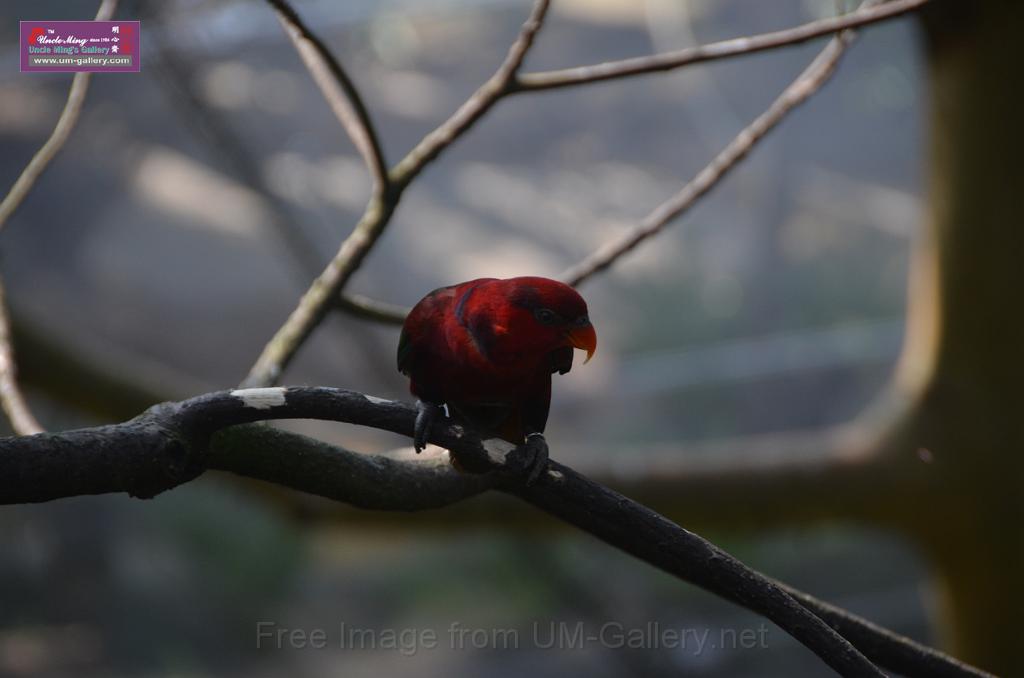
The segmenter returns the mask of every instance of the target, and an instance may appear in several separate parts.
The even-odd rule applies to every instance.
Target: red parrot
[[[532,483],[547,464],[547,444],[542,436],[549,413],[552,373],[566,374],[572,367],[574,347],[587,351],[588,362],[596,350],[596,333],[590,321],[586,303],[573,288],[557,281],[539,277],[521,277],[506,279],[482,278],[434,290],[417,303],[405,320],[398,347],[397,360],[398,370],[410,378],[410,390],[418,399],[414,443],[417,453],[425,446],[430,424],[446,404],[450,416],[456,421],[469,426],[483,438],[498,437],[515,444],[527,444],[528,481]]]

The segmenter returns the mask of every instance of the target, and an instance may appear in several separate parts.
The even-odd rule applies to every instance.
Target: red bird
[[[482,278],[434,290],[417,303],[405,321],[398,347],[397,362],[399,371],[410,377],[410,390],[418,399],[414,443],[417,453],[425,446],[431,422],[445,404],[452,418],[476,431],[483,438],[498,437],[518,445],[526,443],[530,483],[546,468],[547,447],[543,434],[549,412],[552,373],[566,374],[571,368],[574,348],[586,350],[588,362],[596,349],[596,334],[588,316],[587,304],[571,286],[538,276],[507,279]]]

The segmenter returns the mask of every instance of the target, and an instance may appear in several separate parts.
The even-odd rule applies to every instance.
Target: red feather
[[[410,391],[424,402],[447,404],[453,416],[485,436],[496,436],[520,444],[527,433],[543,431],[549,410],[552,371],[564,373],[571,369],[573,347],[582,348],[592,355],[596,347],[596,336],[588,318],[586,303],[572,287],[546,278],[526,277],[502,280],[485,277],[432,291],[411,310],[403,328],[398,351],[398,369],[410,377]]]

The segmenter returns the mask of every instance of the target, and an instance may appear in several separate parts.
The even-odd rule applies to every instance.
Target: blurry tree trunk
[[[947,647],[962,659],[1002,675],[1024,675],[1023,615],[1024,603],[1024,313],[1024,236],[1021,218],[1024,196],[1024,95],[1021,89],[1020,29],[1024,24],[1024,3],[1019,0],[946,1],[933,6],[925,18],[931,88],[929,221],[917,247],[910,287],[908,337],[899,374],[901,385],[921,395],[913,434],[921,447],[930,450],[934,474],[907,510],[910,533],[919,538],[941,577]]]

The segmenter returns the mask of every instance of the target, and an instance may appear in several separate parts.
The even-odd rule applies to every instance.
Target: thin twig
[[[0,230],[4,226],[34,187],[39,178],[66,143],[79,118],[88,89],[91,72],[79,72],[74,74],[65,105],[50,136],[28,163],[0,204]],[[43,430],[29,409],[17,381],[15,359],[11,339],[10,325],[3,284],[0,280],[0,404],[15,431],[23,435],[37,433]],[[117,0],[102,0],[94,20],[109,20],[116,10]]]
[[[10,217],[18,208],[57,153],[62,149],[77,121],[88,89],[91,73],[87,72],[79,72],[74,75],[64,108],[50,136],[25,167],[6,196],[0,204],[0,229],[4,226]]]
[[[373,195],[360,220],[327,267],[316,279],[285,322],[265,347],[243,382],[244,386],[264,386],[276,383],[285,367],[337,300],[349,280],[383,233],[404,190],[415,175],[494,104],[507,90],[507,86],[518,70],[542,23],[549,0],[538,0],[531,14],[498,71],[447,122],[430,134],[398,164],[392,174],[390,191]],[[394,319],[396,313],[386,313]]]
[[[447,120],[421,140],[392,170],[392,179],[397,185],[406,186],[430,162],[462,135],[503,97],[515,89],[519,71],[536,35],[542,26],[549,6],[549,0],[537,0],[530,15],[510,49],[505,59],[491,78],[478,88],[462,106]]]
[[[649,213],[639,224],[617,238],[606,243],[590,255],[561,274],[560,278],[571,285],[577,286],[593,275],[605,269],[645,240],[658,233],[692,206],[713,187],[750,152],[752,148],[783,120],[789,112],[805,101],[828,81],[853,36],[852,31],[843,31],[829,42],[812,62],[782,93],[766,110],[736,136],[716,157],[676,194]]]
[[[395,202],[378,198],[372,199],[352,232],[343,242],[339,251],[302,297],[294,310],[266,345],[242,384],[249,387],[270,385],[277,382],[284,368],[337,301],[343,287],[362,262],[385,227],[395,207]]]
[[[286,0],[267,0],[275,10],[282,25],[334,113],[362,156],[374,180],[376,192],[383,194],[389,190],[387,167],[379,140],[372,121],[357,89],[339,61],[319,38],[313,34]]]
[[[817,653],[843,675],[879,675],[876,669],[829,627],[833,627],[881,665],[911,675],[986,676],[982,672],[793,589],[778,584],[748,568],[712,544],[641,505],[553,461],[533,486],[524,485],[517,470],[521,449],[499,440],[481,441],[458,426],[435,425],[430,440],[461,458],[487,463],[495,472],[469,475],[452,470],[445,452],[386,456],[360,454],[263,426],[238,426],[266,420],[297,418],[332,420],[369,426],[411,437],[416,410],[410,405],[335,388],[300,387],[252,389],[213,393],[155,407],[140,416],[120,424],[26,437],[0,439],[0,504],[47,501],[63,497],[114,492],[149,497],[192,480],[209,467],[259,479],[374,510],[414,511],[444,506],[494,488],[509,493],[673,575],[766,616]]]
[[[15,212],[41,175],[66,142],[78,119],[88,89],[91,72],[79,72],[74,75],[66,102],[51,135],[26,166],[0,205],[0,230],[4,226],[11,215]],[[117,0],[103,0],[96,15],[96,20],[109,20],[117,7]]]
[[[701,62],[747,54],[801,43],[842,30],[878,22],[908,13],[926,4],[930,0],[895,0],[880,5],[863,7],[846,15],[826,18],[784,30],[734,39],[658,54],[560,70],[522,73],[517,78],[515,92],[526,92],[580,85],[674,69]]]
[[[11,338],[10,325],[3,284],[0,280],[0,403],[14,431],[20,435],[29,435],[41,432],[44,430],[32,413],[25,400],[18,383]]]
[[[338,307],[351,314],[365,319],[387,324],[399,325],[403,324],[410,308],[381,301],[357,293],[344,293],[337,301]]]

